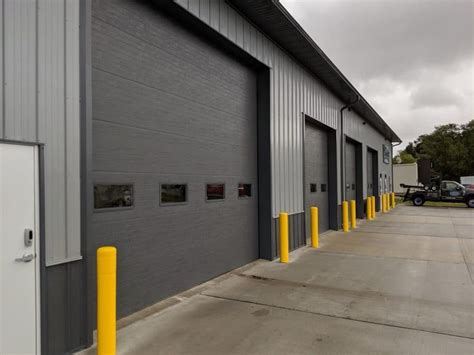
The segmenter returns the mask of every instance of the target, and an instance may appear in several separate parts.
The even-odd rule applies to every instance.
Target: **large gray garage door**
[[[258,255],[256,76],[253,71],[142,2],[120,2],[120,7],[95,1],[93,11],[93,174],[93,182],[103,184],[133,184],[133,207],[94,210],[89,244],[92,253],[96,245],[107,244],[118,245],[118,305],[119,317],[256,259]]]
[[[310,238],[310,206],[318,207],[319,211],[319,231],[323,232],[329,229],[329,225],[328,170],[328,137],[327,132],[312,125],[306,122],[305,131],[304,156],[305,202],[306,236]]]
[[[357,181],[356,158],[356,146],[352,143],[350,141],[346,141],[345,148],[346,154],[345,158],[346,164],[345,180],[346,184],[346,200],[348,201],[352,200],[356,200],[357,194]]]
[[[374,178],[374,155],[372,151],[368,149],[367,154],[367,196],[373,196],[374,194],[375,189]]]

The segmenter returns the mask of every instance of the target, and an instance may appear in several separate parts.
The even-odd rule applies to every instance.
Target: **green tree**
[[[430,159],[433,165],[433,169],[441,174],[444,179],[450,179],[459,180],[460,176],[468,175],[472,172],[473,162],[472,164],[473,155],[470,154],[470,149],[474,149],[474,144],[473,140],[474,120],[465,125],[449,124],[436,127],[434,132],[420,136],[415,143],[415,147],[416,153],[419,158],[426,158]]]
[[[463,133],[462,134],[463,145],[464,145],[467,152],[467,156],[465,176],[474,176],[474,120],[471,120],[470,122],[462,126]]]
[[[416,159],[417,157],[417,155],[415,143],[411,142],[409,142],[404,151],[405,152],[410,155],[414,158]]]
[[[416,159],[409,153],[405,150],[403,150],[399,152],[399,154],[395,157],[393,159],[393,163],[396,164],[406,164],[415,163],[417,159]]]

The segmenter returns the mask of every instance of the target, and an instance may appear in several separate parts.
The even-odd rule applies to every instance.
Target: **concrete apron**
[[[471,354],[474,348],[474,231],[458,233],[455,226],[468,226],[474,217],[473,210],[461,209],[445,209],[442,217],[439,209],[400,206],[384,215],[379,215],[376,221],[361,223],[358,229],[349,233],[330,232],[321,236],[320,249],[303,248],[290,254],[290,264],[260,261],[249,267],[235,271],[177,298],[180,302],[130,324],[118,331],[118,352],[122,354],[293,354],[326,353],[335,354],[399,353],[426,354]],[[423,220],[422,225],[408,222],[407,217],[412,220]],[[373,230],[382,225],[391,232]]]

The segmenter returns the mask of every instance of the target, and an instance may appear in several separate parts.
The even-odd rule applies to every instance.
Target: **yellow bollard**
[[[353,229],[357,228],[356,215],[356,202],[355,200],[351,200],[350,203],[351,221],[351,228]]]
[[[370,196],[367,197],[366,206],[366,214],[367,220],[372,220],[372,208],[371,206],[372,200]]]
[[[392,199],[392,208],[395,208],[396,204],[395,199],[395,194],[393,191],[391,195]]]
[[[387,193],[386,196],[387,211],[390,211],[391,209],[391,202],[390,193]]]
[[[319,239],[318,218],[318,208],[316,207],[312,207],[310,208],[311,218],[311,244],[313,248],[318,248],[319,244]]]
[[[375,219],[376,217],[376,203],[375,196],[371,196],[372,202],[371,206],[372,208],[372,218]]]
[[[97,355],[116,355],[116,258],[117,252],[115,247],[106,246],[102,247],[97,250]]]
[[[279,215],[280,237],[280,262],[283,263],[288,263],[289,259],[289,245],[288,222],[288,213],[283,212]]]
[[[386,201],[386,194],[382,194],[382,212],[385,213],[387,212]]]
[[[342,204],[342,214],[343,230],[344,232],[348,232],[349,230],[348,211],[348,203],[347,201],[343,201]]]

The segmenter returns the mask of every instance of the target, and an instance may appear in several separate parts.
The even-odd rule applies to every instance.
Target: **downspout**
[[[346,195],[345,182],[345,143],[344,124],[343,111],[347,109],[350,110],[350,108],[360,101],[360,96],[356,94],[356,99],[352,102],[344,106],[340,110],[341,126],[341,137],[340,135],[341,143],[340,159],[341,181],[341,204],[345,199]]]

